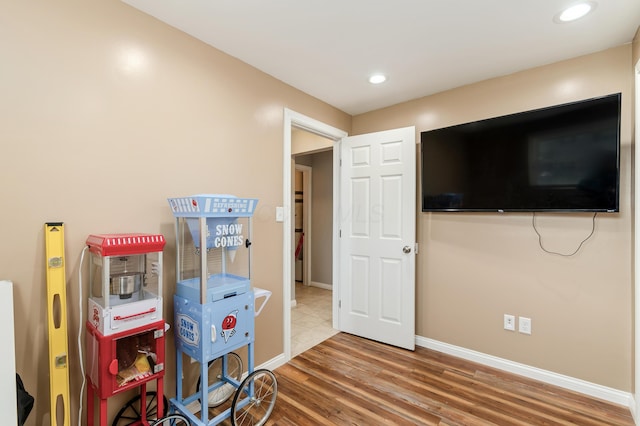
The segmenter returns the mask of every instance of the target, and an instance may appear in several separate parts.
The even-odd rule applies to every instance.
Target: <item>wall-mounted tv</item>
[[[487,212],[525,212],[546,211],[569,212],[619,212],[619,170],[621,93],[438,129],[421,132],[422,212],[468,211]]]

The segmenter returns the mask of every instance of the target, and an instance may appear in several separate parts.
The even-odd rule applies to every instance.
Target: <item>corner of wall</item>
[[[636,65],[640,59],[640,26],[639,26],[632,41],[632,63],[634,64],[634,68],[637,70]]]

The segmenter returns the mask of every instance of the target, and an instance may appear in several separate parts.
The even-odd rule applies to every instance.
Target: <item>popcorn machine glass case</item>
[[[114,234],[112,235],[90,235],[87,240],[90,253],[88,319],[101,334],[107,335],[138,327],[162,319],[162,251],[166,241],[162,235],[139,234]]]

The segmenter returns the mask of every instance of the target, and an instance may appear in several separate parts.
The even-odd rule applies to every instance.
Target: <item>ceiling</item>
[[[122,0],[128,4],[282,81],[351,115],[355,115],[475,82],[590,53],[631,42],[640,23],[640,0],[599,0],[594,11],[583,19],[570,23],[555,24],[553,16],[575,0],[166,0]],[[368,78],[374,71],[388,74],[388,81],[380,85],[369,84]]]

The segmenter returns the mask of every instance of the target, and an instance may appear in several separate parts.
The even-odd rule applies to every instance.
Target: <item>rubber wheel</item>
[[[182,415],[178,414],[170,414],[156,421],[152,426],[190,426],[188,419]]]
[[[134,424],[141,420],[141,408],[140,404],[141,396],[142,395],[138,394],[130,400],[119,410],[114,419],[112,426],[125,426]],[[153,421],[157,420],[157,391],[146,391],[146,421]],[[163,395],[163,406],[165,411],[167,410],[168,406],[167,398]]]
[[[232,396],[236,389],[235,386],[229,383],[225,383],[213,390],[209,392],[207,397],[209,408],[214,408],[224,403]],[[243,372],[243,364],[240,356],[233,352],[223,355],[227,357],[227,377],[231,378],[239,382],[241,380]],[[219,357],[209,362],[208,369],[208,377],[209,387],[222,381],[222,357]],[[196,388],[200,393],[201,379],[199,376]]]
[[[231,415],[232,425],[237,426],[244,426],[249,425],[256,426],[260,426],[264,424],[272,413],[277,397],[277,382],[274,374],[270,370],[262,369],[253,372],[244,379],[234,396],[231,409]]]

